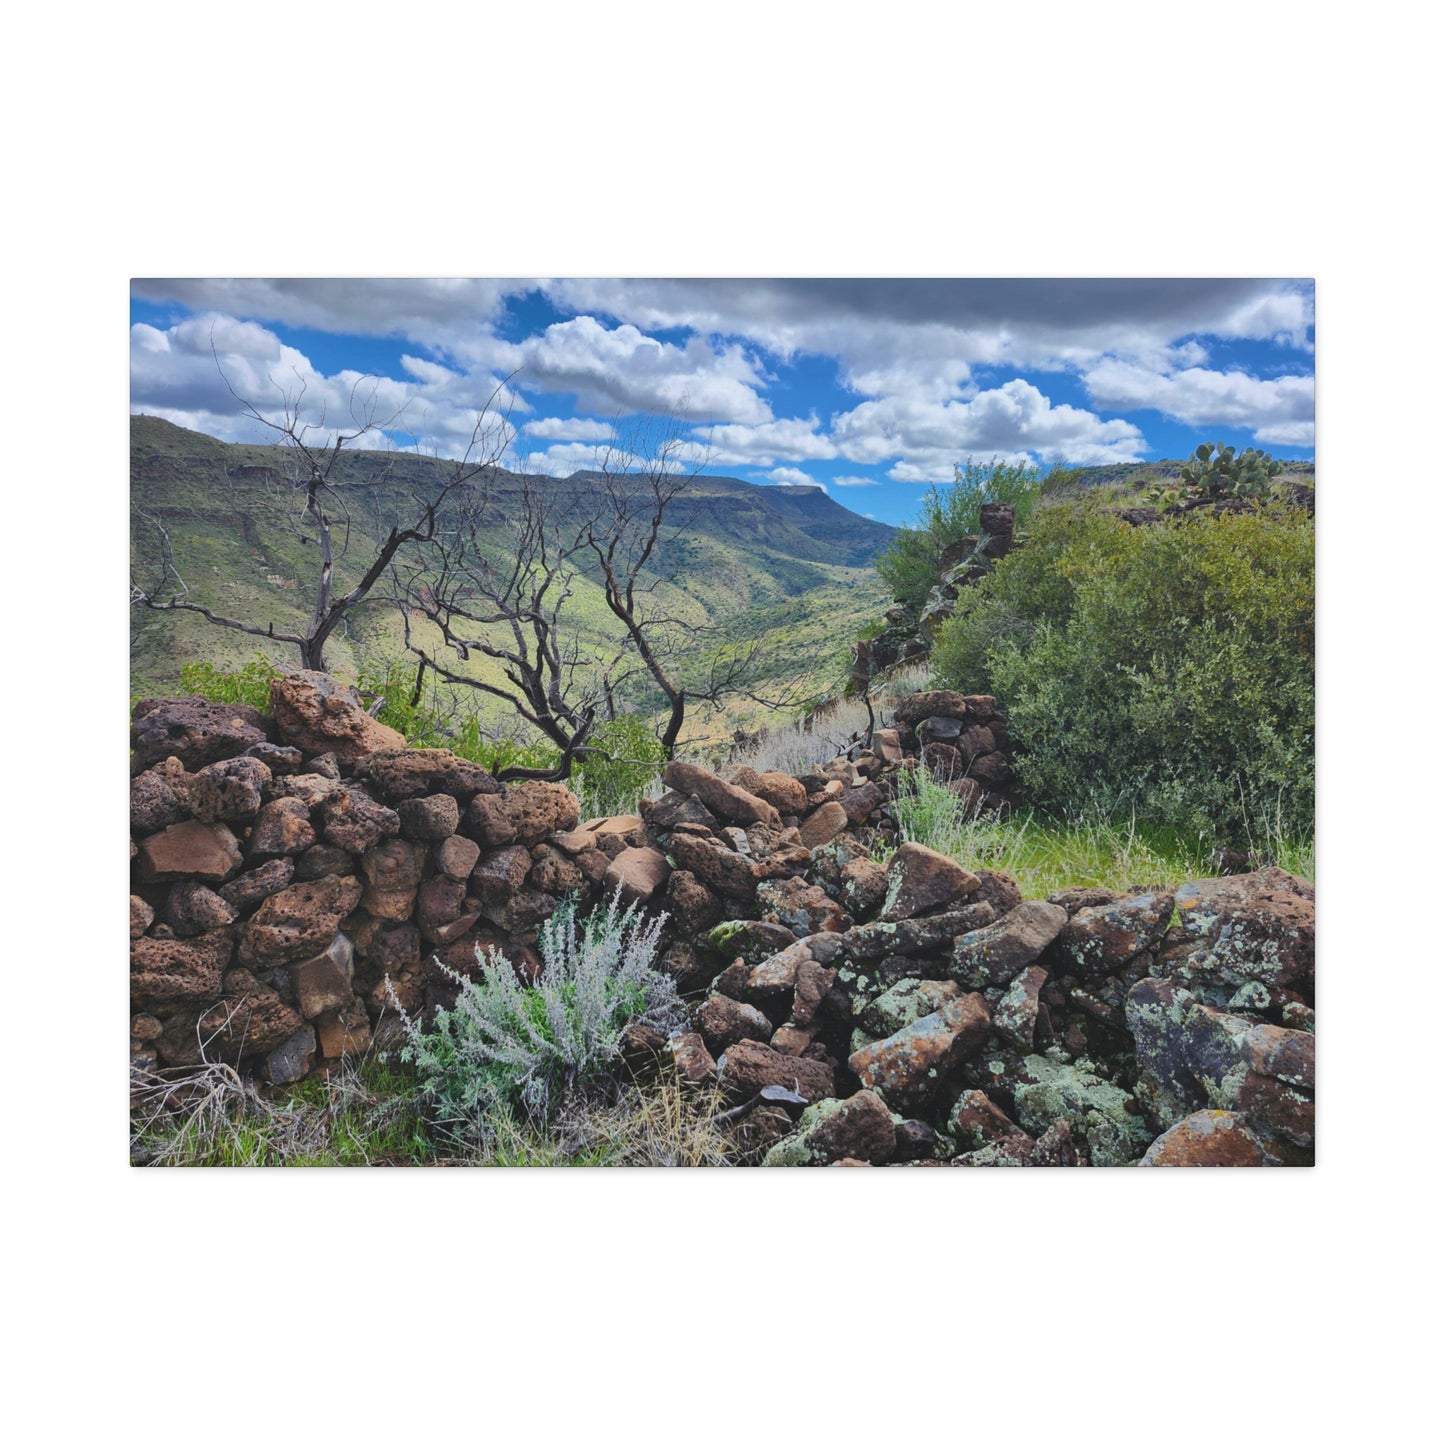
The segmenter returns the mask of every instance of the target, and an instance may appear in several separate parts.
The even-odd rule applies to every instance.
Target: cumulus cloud
[[[1313,440],[1314,408],[1314,378],[1292,375],[1261,380],[1239,370],[1224,372],[1192,367],[1170,374],[1162,374],[1128,362],[1107,360],[1085,372],[1082,379],[1090,397],[1096,404],[1115,410],[1153,409],[1175,420],[1194,426],[1222,425],[1250,429],[1259,440],[1292,445],[1309,445]],[[1290,436],[1303,439],[1286,442]]]
[[[766,473],[773,481],[781,485],[820,485],[807,473],[798,468],[786,467],[777,467]]]
[[[857,487],[878,485],[877,479],[866,477],[848,475],[850,476],[835,476],[831,480],[835,485],[845,487]]]
[[[895,480],[927,482],[951,478],[954,464],[967,457],[1070,462],[1085,465],[1137,460],[1147,445],[1136,426],[1120,419],[1104,420],[1091,412],[1065,404],[1057,405],[1030,383],[1017,379],[965,401],[935,402],[900,396],[867,402],[834,418],[832,433],[843,456],[854,462],[880,463],[892,457],[901,458],[887,473]]]
[[[747,465],[765,467],[784,461],[829,460],[838,456],[838,449],[830,439],[818,433],[818,418],[779,418],[752,426],[734,424],[717,426],[707,430],[699,428],[695,434],[706,443],[711,462],[721,465]]]
[[[589,441],[596,442],[609,440],[614,433],[613,423],[582,417],[569,418],[551,417],[537,419],[527,422],[522,429],[528,437],[543,440],[549,439]]]
[[[628,324],[609,329],[587,314],[553,325],[520,345],[525,386],[576,394],[582,409],[667,413],[688,420],[716,419],[725,423],[754,424],[770,420],[773,412],[758,393],[765,380],[757,365],[738,344],[715,348],[702,336],[691,337],[684,347],[660,341]]]

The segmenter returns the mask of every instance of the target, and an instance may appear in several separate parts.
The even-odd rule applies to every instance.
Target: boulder
[[[954,944],[952,975],[968,988],[1004,987],[1025,968],[1035,962],[1069,920],[1063,908],[1032,899],[1020,905],[997,922],[959,937]]]
[[[876,1037],[883,1038],[893,1035],[921,1018],[937,1011],[948,1001],[962,996],[963,991],[957,983],[950,980],[932,981],[910,978],[893,985],[867,1005],[859,1017],[861,1027]]]
[[[465,882],[471,875],[478,862],[481,851],[479,845],[472,840],[454,833],[435,846],[432,852],[433,859],[439,871],[451,878]]]
[[[778,771],[768,771],[760,774],[750,791],[767,803],[772,805],[781,816],[799,816],[806,806],[806,791],[796,779]]]
[[[801,823],[799,831],[801,844],[810,850],[823,846],[829,842],[847,827],[849,821],[847,811],[840,802],[830,800],[822,803]]]
[[[302,855],[316,844],[317,836],[310,820],[309,809],[303,801],[293,798],[280,798],[266,803],[259,811],[247,843],[247,857],[252,863]]]
[[[290,1084],[305,1078],[310,1069],[317,1047],[315,1032],[309,1025],[299,1030],[269,1054],[263,1066],[263,1074],[272,1085]]]
[[[500,793],[475,795],[467,808],[464,825],[466,833],[485,848],[517,843],[529,846],[543,840],[550,834],[575,829],[580,816],[580,806],[577,798],[564,784],[535,781],[508,784]]]
[[[610,897],[615,890],[620,890],[624,904],[647,902],[658,895],[667,883],[670,870],[665,857],[660,850],[650,847],[629,847],[614,857],[609,864],[603,878],[603,890]]]
[[[918,692],[902,700],[896,710],[896,722],[915,729],[924,719],[951,718],[962,722],[970,719],[969,699],[954,690]],[[982,716],[978,721],[987,721]]]
[[[974,993],[947,1001],[940,1009],[919,1019],[894,1034],[853,1053],[847,1063],[865,1087],[876,1089],[892,1107],[901,1108],[929,1100],[963,1061],[980,1048],[989,1029],[989,1013],[981,995]]]
[[[154,921],[154,909],[142,898],[133,894],[130,897],[130,938],[135,939],[144,935]]]
[[[668,856],[676,867],[687,870],[708,887],[736,898],[752,898],[757,882],[751,862],[715,838],[703,838],[679,832],[673,834],[667,845]]]
[[[356,868],[356,857],[344,849],[330,844],[317,844],[295,857],[295,881],[310,881],[327,876],[355,874]]]
[[[133,1004],[164,1015],[180,1006],[208,1002],[221,996],[223,975],[232,955],[233,939],[229,928],[223,928],[192,941],[143,937],[135,939],[131,948],[130,992]]]
[[[209,1057],[234,1060],[239,1057],[271,1052],[303,1028],[303,1021],[276,990],[257,981],[247,969],[239,968],[225,973],[222,999],[199,1017],[197,1030]]]
[[[460,809],[456,799],[448,794],[441,793],[430,796],[404,799],[398,802],[396,810],[400,823],[401,835],[407,839],[430,842],[441,842],[457,832],[460,821]]]
[[[1059,933],[1056,942],[1057,952],[1067,961],[1064,970],[1085,978],[1099,978],[1118,972],[1122,966],[1140,954],[1155,947],[1164,936],[1174,909],[1173,892],[1144,892],[1116,901],[1076,909]]]
[[[400,817],[395,811],[380,804],[359,786],[335,790],[320,803],[318,811],[322,835],[326,841],[355,855],[366,853],[384,840],[397,837],[400,831]]]
[[[354,762],[379,752],[405,750],[406,739],[400,733],[369,716],[356,691],[324,672],[303,670],[271,680],[271,710],[281,741],[310,757],[330,753],[343,762]]]
[[[1275,867],[1251,873],[1187,883],[1176,890],[1175,901],[1186,935],[1198,943],[1179,965],[1171,965],[1170,972],[1184,981],[1220,982],[1238,985],[1254,979],[1274,987],[1313,977],[1315,930],[1314,888],[1308,883]]]
[[[238,911],[219,894],[193,878],[173,884],[167,897],[165,913],[166,920],[178,938],[193,937],[225,927],[235,921]]]
[[[712,994],[697,1011],[695,1023],[711,1053],[715,1056],[744,1038],[767,1043],[774,1031],[773,1023],[756,1007],[719,994]]]
[[[365,1053],[371,1045],[371,1031],[364,1002],[358,997],[344,1010],[331,1010],[320,1014],[314,1023],[322,1054],[328,1059],[334,1060]]]
[[[888,889],[888,871],[869,856],[849,860],[840,871],[838,896],[844,907],[856,918],[861,918],[875,910],[885,899]]]
[[[190,791],[192,779],[178,758],[166,758],[154,767],[133,777],[130,786],[130,822],[132,831],[139,834],[154,833],[191,816]]]
[[[1024,970],[1014,978],[993,1010],[993,1026],[1000,1036],[1024,1054],[1032,1053],[1039,1010],[1039,994],[1049,975],[1045,969],[1036,965]]]
[[[1152,1139],[1152,1133],[1138,1113],[1132,1094],[1074,1064],[1059,1063],[1040,1054],[1023,1058],[1019,1078],[1014,1088],[1014,1103],[1021,1126],[1038,1135],[1060,1119],[1079,1130],[1089,1145],[1091,1162],[1096,1166],[1105,1167],[1128,1164],[1142,1156]]]
[[[683,1079],[692,1084],[703,1084],[715,1078],[717,1067],[716,1062],[699,1034],[690,1032],[675,1036],[668,1041],[676,1070]]]
[[[666,908],[677,926],[685,935],[698,936],[722,921],[724,911],[721,900],[688,869],[676,869],[669,874],[666,886]]]
[[[826,1166],[846,1159],[876,1165],[888,1163],[896,1149],[895,1127],[890,1109],[877,1094],[865,1089],[845,1100],[830,1097],[804,1110],[795,1132],[772,1147],[762,1161],[765,1166]]]
[[[882,959],[890,955],[915,956],[953,945],[959,939],[994,923],[994,911],[990,904],[980,902],[924,918],[906,919],[897,923],[880,922],[853,928],[843,935],[843,951],[850,957],[860,960]]]
[[[524,886],[532,865],[531,855],[527,849],[519,845],[512,845],[482,855],[470,874],[470,892],[486,906],[500,906]]]
[[[211,703],[195,697],[144,700],[135,705],[130,740],[134,751],[132,770],[137,772],[146,770],[163,759],[174,757],[191,773],[215,761],[238,756],[252,746],[267,741],[267,718],[255,709],[243,704]]]
[[[562,851],[547,844],[537,844],[531,849],[532,865],[528,877],[530,886],[559,897],[581,891],[586,884],[586,875],[574,859]]]
[[[313,957],[291,965],[291,977],[301,1013],[308,1021],[328,1009],[343,1009],[349,1006],[353,997],[354,957],[353,945],[345,934],[338,934],[326,951]]]
[[[248,915],[266,898],[286,887],[292,880],[297,867],[292,859],[283,857],[274,859],[244,873],[224,885],[219,891],[221,897],[235,910],[236,916]]]
[[[757,886],[756,901],[761,919],[787,928],[800,939],[819,932],[841,933],[852,925],[852,918],[818,886],[809,884],[802,878],[765,880]]]

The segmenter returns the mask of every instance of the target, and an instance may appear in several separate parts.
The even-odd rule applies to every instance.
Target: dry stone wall
[[[525,981],[540,968],[535,931],[568,894],[587,902],[614,894],[669,916],[660,962],[690,1003],[691,1027],[665,1039],[639,1027],[629,1039],[630,1062],[720,1084],[741,1110],[738,1129],[756,1157],[773,1164],[1272,1164],[1309,1162],[1313,1143],[1313,888],[1277,869],[1128,895],[1086,888],[1026,901],[1011,878],[899,842],[890,807],[905,769],[929,768],[965,796],[1007,802],[1007,730],[991,698],[932,692],[906,699],[895,726],[806,776],[669,764],[663,795],[634,815],[582,821],[576,797],[560,783],[501,784],[483,769],[440,749],[407,749],[328,676],[301,672],[276,681],[269,713],[184,698],[139,703],[132,727],[131,1053],[138,1073],[223,1059],[277,1086],[399,1037],[395,1006],[427,1018],[495,948]]]

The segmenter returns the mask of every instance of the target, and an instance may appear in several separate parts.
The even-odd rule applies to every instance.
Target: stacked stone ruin
[[[411,749],[325,674],[295,673],[274,683],[270,713],[194,699],[147,700],[136,707],[132,731],[131,1053],[137,1075],[220,1060],[277,1087],[399,1040],[398,1006],[423,1021],[455,1000],[461,977],[504,960],[526,982],[541,968],[535,931],[569,895],[588,905],[611,895],[668,917],[660,962],[688,1001],[690,1026],[666,1038],[640,1026],[628,1032],[626,1064],[643,1077],[666,1068],[730,1096],[740,1145],[766,1164],[1307,1164],[1313,1149],[1313,888],[1278,869],[1192,883],[1173,891],[1078,889],[1028,901],[1005,873],[961,865],[899,836],[891,808],[904,772],[924,767],[970,800],[1007,800],[1007,729],[991,698],[936,691],[905,699],[895,724],[805,776],[670,763],[663,795],[634,815],[581,821],[577,798],[561,783],[500,783],[484,769],[441,749]]]

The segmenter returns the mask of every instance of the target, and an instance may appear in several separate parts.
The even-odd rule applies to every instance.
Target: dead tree
[[[216,359],[223,381],[246,415],[273,434],[290,455],[283,484],[290,495],[290,523],[302,543],[317,548],[317,560],[310,618],[302,630],[290,631],[222,615],[193,600],[176,564],[169,534],[155,521],[160,537],[160,574],[150,587],[132,585],[131,606],[162,612],[193,611],[215,626],[296,646],[301,668],[325,671],[325,644],[372,592],[404,546],[431,540],[448,499],[494,469],[511,438],[507,417],[493,411],[506,383],[499,384],[479,411],[463,458],[438,469],[436,488],[425,495],[411,494],[416,507],[410,521],[374,538],[371,558],[360,579],[343,593],[336,592],[336,566],[349,552],[353,519],[336,469],[344,451],[371,434],[382,435],[401,422],[404,409],[382,419],[376,408],[376,378],[362,378],[353,385],[348,400],[348,429],[328,430],[324,408],[315,422],[305,421],[305,382],[289,393],[278,386],[281,398],[276,416],[266,416],[257,404],[235,392]]]

